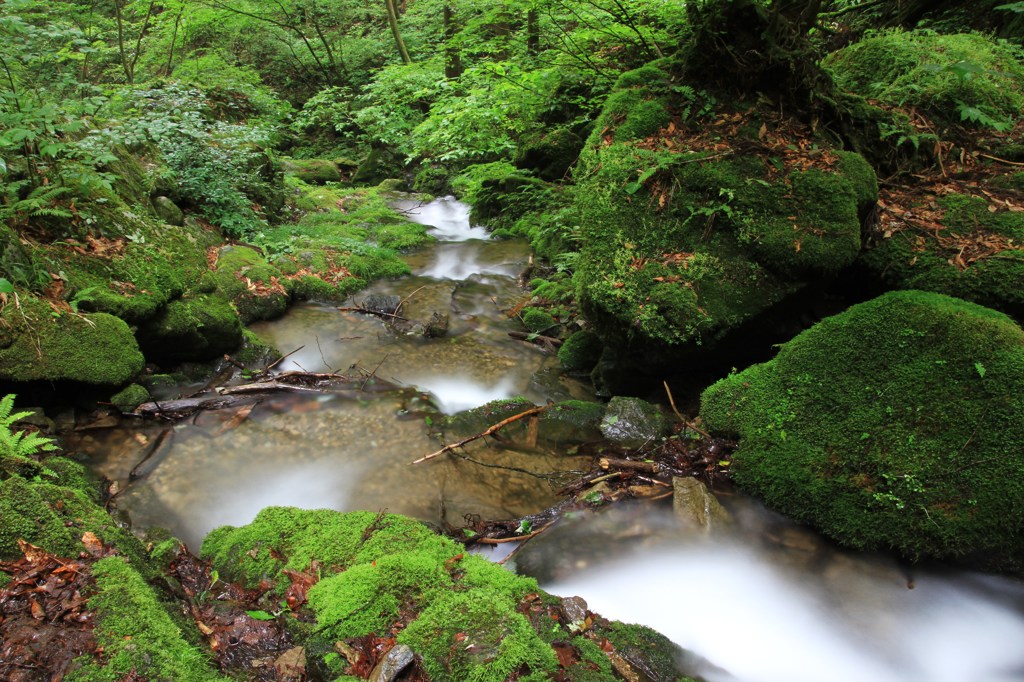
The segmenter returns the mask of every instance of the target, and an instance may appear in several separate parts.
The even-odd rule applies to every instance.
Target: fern
[[[42,437],[35,433],[16,432],[11,429],[12,425],[19,420],[31,415],[31,412],[20,412],[12,413],[15,398],[15,394],[9,394],[0,399],[0,456],[30,457],[41,452],[53,451],[58,449],[51,439]]]
[[[19,199],[19,193],[28,182],[26,179],[6,184],[4,191],[3,203],[0,207],[0,220],[16,226],[23,223],[33,217],[46,216],[66,218],[73,218],[71,211],[56,204],[56,200],[63,195],[68,194],[71,190],[67,186],[41,185],[36,187],[23,199]]]

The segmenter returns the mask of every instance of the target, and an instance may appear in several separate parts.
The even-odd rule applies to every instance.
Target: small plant
[[[42,452],[54,451],[58,449],[51,439],[40,436],[35,433],[27,433],[23,431],[13,431],[11,426],[19,420],[31,415],[33,413],[25,411],[12,413],[15,398],[15,394],[9,394],[0,399],[0,456],[30,457]]]

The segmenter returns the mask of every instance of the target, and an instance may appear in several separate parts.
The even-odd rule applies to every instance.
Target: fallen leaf
[[[103,551],[103,543],[92,531],[86,531],[82,536],[81,540],[87,551],[94,557],[98,557],[102,555]]]

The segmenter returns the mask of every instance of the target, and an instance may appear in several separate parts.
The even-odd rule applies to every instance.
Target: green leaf
[[[976,362],[974,365],[979,377],[984,378],[986,373],[986,369],[981,362]]]
[[[15,288],[11,282],[5,278],[0,278],[0,293],[7,294],[15,292]]]
[[[254,619],[262,621],[267,621],[272,620],[276,617],[274,615],[262,610],[256,610],[252,611],[246,611],[247,614]]]
[[[616,424],[619,420],[619,417],[616,415],[612,415],[607,418],[607,424],[612,425]]]

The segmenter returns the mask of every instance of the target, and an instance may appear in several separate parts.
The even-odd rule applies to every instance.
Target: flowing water
[[[525,452],[483,444],[470,451],[473,459],[512,468],[494,469],[452,456],[411,467],[408,462],[441,447],[430,424],[448,414],[500,398],[523,394],[536,401],[586,396],[582,389],[559,378],[554,359],[507,334],[516,327],[506,313],[526,297],[516,278],[530,256],[526,245],[518,241],[491,242],[483,229],[469,225],[467,207],[447,197],[423,206],[408,201],[400,206],[413,219],[432,226],[439,243],[407,257],[413,276],[375,284],[346,305],[355,308],[375,294],[401,296],[403,315],[423,321],[436,312],[449,315],[448,336],[430,339],[390,331],[379,317],[311,303],[294,307],[283,319],[253,326],[256,332],[286,353],[301,347],[278,368],[316,372],[361,370],[405,387],[350,395],[282,395],[264,400],[239,424],[237,410],[209,411],[161,436],[162,425],[97,428],[76,433],[69,445],[93,455],[95,468],[122,486],[118,501],[137,527],[166,526],[195,549],[213,526],[246,524],[263,506],[278,504],[315,508],[387,510],[431,521],[474,513],[486,518],[511,518],[538,511],[556,500],[549,481],[514,470],[523,469],[563,479],[590,462],[553,449]],[[517,556],[520,570],[535,575],[553,593],[582,596],[603,616],[654,626],[702,660],[698,670],[710,681],[775,682],[1000,682],[1024,678],[1024,587],[1001,578],[956,571],[908,571],[886,558],[845,554],[740,497],[725,499],[737,522],[731,531],[705,540],[683,536],[671,515],[651,506],[617,506],[605,512],[568,519],[530,543]],[[137,481],[128,474],[159,437],[164,442]]]

